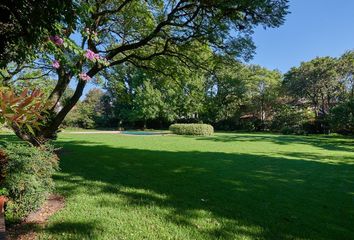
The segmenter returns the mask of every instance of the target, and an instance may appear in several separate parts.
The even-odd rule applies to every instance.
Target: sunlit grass
[[[199,239],[354,239],[354,140],[348,138],[304,136],[286,136],[267,134],[225,134],[208,137],[155,136],[128,136],[109,134],[80,135],[62,134],[56,144],[63,147],[61,157],[61,172],[56,175],[57,190],[66,197],[66,207],[52,218],[49,223],[40,233],[40,239]]]

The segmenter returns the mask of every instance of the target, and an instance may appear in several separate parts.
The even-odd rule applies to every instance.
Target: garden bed
[[[40,228],[45,225],[50,216],[51,216],[60,210],[65,206],[65,202],[63,197],[59,195],[51,195],[48,199],[43,205],[40,209],[30,214],[24,221],[19,224],[9,227],[8,231],[7,233],[10,239],[23,240],[35,240],[37,235],[35,230]]]

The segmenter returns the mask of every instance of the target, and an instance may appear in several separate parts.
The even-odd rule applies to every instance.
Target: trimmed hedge
[[[201,135],[205,136],[214,134],[214,130],[213,126],[206,124],[172,124],[169,128],[169,130],[175,134],[182,135]]]
[[[8,196],[9,200],[6,207],[5,214],[6,219],[10,222],[17,222],[24,218],[31,212],[39,208],[53,189],[54,186],[52,178],[53,173],[58,169],[58,158],[53,151],[53,147],[49,145],[39,148],[33,147],[26,144],[16,143],[6,144],[4,151],[6,158],[6,165],[1,167],[2,182],[0,182],[0,187],[4,187],[8,192]]]

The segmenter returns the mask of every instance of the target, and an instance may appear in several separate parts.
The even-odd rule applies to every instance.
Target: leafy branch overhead
[[[138,0],[93,0],[81,1],[72,1],[75,16],[71,19],[62,18],[55,23],[53,31],[47,31],[48,35],[37,49],[36,59],[33,64],[44,71],[52,70],[57,77],[55,86],[48,96],[47,102],[51,102],[49,118],[40,129],[38,133],[42,139],[49,139],[55,137],[56,132],[66,116],[79,100],[83,93],[88,81],[97,76],[103,76],[110,72],[113,68],[129,64],[146,69],[158,70],[163,74],[172,72],[167,68],[156,68],[151,62],[166,62],[177,61],[186,66],[199,66],[208,60],[194,56],[202,55],[199,50],[209,51],[210,55],[218,55],[227,56],[234,59],[238,58],[251,59],[255,47],[251,38],[254,28],[258,26],[269,27],[278,27],[283,23],[288,10],[288,0],[200,0],[196,1],[184,0],[156,0],[152,1]],[[59,106],[65,90],[74,83],[76,85],[73,95],[67,100],[63,106]]]

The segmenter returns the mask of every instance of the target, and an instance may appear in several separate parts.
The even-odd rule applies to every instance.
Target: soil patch
[[[48,199],[43,205],[42,208],[30,214],[22,223],[12,226],[7,229],[8,240],[36,240],[36,231],[45,225],[50,216],[62,209],[65,205],[64,197],[57,195],[51,195]]]

